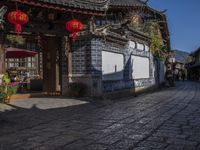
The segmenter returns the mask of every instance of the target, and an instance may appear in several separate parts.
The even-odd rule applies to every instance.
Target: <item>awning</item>
[[[19,58],[34,57],[37,53],[38,52],[28,50],[26,49],[22,49],[10,47],[11,48],[7,48],[6,51],[6,58]]]

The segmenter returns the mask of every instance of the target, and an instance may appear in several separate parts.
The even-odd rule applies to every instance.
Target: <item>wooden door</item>
[[[60,93],[60,86],[61,88],[60,81],[60,61],[61,43],[61,39],[56,37],[44,37],[43,40],[44,41],[43,44],[43,91],[46,92],[51,95],[53,94],[54,95]]]

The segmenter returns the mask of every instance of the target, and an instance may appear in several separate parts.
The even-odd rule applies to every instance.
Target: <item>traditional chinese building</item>
[[[190,56],[192,57],[192,61],[188,64],[188,67],[189,79],[195,80],[199,81],[200,79],[200,48],[198,48],[198,49],[191,53]]]
[[[0,1],[0,6],[6,6],[9,12],[18,9],[29,15],[29,22],[23,26],[21,35],[25,38],[30,39],[38,44],[43,54],[43,91],[49,93],[59,93],[63,95],[68,94],[75,89],[80,89],[79,84],[86,87],[85,94],[91,96],[101,96],[105,94],[122,91],[127,91],[132,94],[138,89],[145,89],[156,85],[158,79],[160,81],[160,64],[154,58],[150,51],[151,47],[151,37],[145,30],[149,23],[156,23],[158,27],[156,32],[161,39],[161,43],[166,46],[166,50],[170,50],[170,41],[166,18],[163,12],[159,12],[147,6],[147,3],[137,0],[75,0],[62,0],[57,1],[51,0],[8,0],[5,2]],[[77,37],[75,41],[71,40],[74,35],[65,29],[65,24],[69,21],[75,19],[84,25],[83,30],[76,33]],[[15,34],[13,30],[13,26],[6,21],[4,24],[4,29],[1,33],[2,37],[1,43],[6,44],[3,39],[9,34]],[[6,57],[4,52],[0,57]]]

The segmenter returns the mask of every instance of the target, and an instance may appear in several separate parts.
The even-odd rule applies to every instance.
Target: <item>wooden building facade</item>
[[[158,75],[156,71],[159,67],[156,66],[154,56],[150,53],[151,38],[143,32],[142,24],[150,20],[158,22],[160,35],[162,39],[162,43],[166,45],[170,50],[170,42],[168,29],[165,15],[147,6],[147,4],[138,0],[87,0],[61,0],[57,1],[53,0],[8,0],[5,2],[0,1],[0,6],[7,6],[8,12],[17,8],[25,12],[29,15],[29,23],[23,26],[23,30],[22,35],[34,39],[36,39],[42,50],[43,54],[43,91],[50,93],[59,92],[63,95],[68,94],[72,90],[71,86],[74,82],[86,85],[86,95],[93,96],[101,96],[107,93],[126,90],[132,93],[137,88],[147,88],[155,85]],[[71,39],[71,34],[65,28],[65,22],[74,18],[81,21],[84,25],[84,30],[77,33],[78,37],[74,43]],[[4,30],[1,31],[1,43],[4,43],[5,34],[14,34],[12,27],[7,21],[4,25]],[[1,52],[1,60],[5,60],[5,53]],[[0,61],[0,65],[5,66],[3,61]],[[4,71],[2,66],[1,71]]]
[[[192,80],[199,81],[200,79],[200,48],[198,48],[198,49],[191,53],[190,55],[192,58],[192,60],[187,66],[189,76],[188,74],[189,77],[188,78]]]

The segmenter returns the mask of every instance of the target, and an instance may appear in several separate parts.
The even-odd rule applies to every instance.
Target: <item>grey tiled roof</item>
[[[36,4],[42,6],[49,7],[46,4],[64,7],[66,7],[78,9],[82,9],[96,11],[106,11],[109,7],[110,6],[121,6],[125,7],[134,6],[145,6],[146,4],[140,0],[9,0],[15,2],[19,2],[28,4],[32,5]]]
[[[103,11],[107,9],[107,5],[108,5],[110,0],[38,0],[38,1],[52,4],[65,6],[70,7],[77,8],[88,9],[92,10]]]
[[[115,6],[144,6],[145,5],[144,2],[143,2],[139,0],[111,0],[110,3],[110,5]]]

